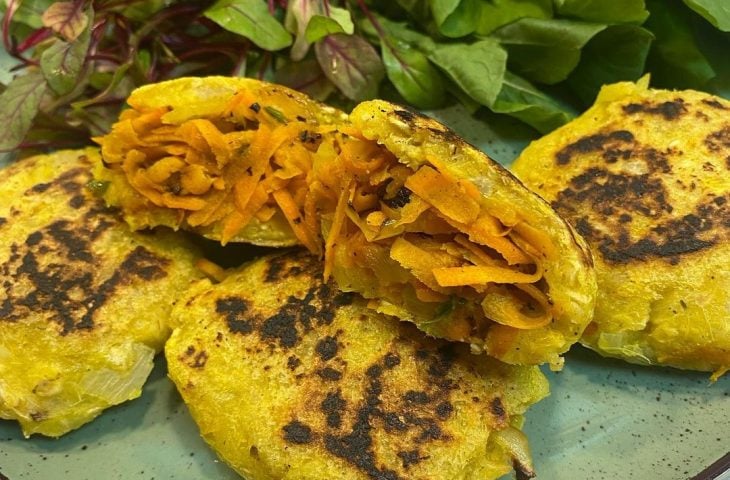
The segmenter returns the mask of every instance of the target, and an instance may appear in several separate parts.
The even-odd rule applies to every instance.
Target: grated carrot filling
[[[176,209],[191,227],[211,227],[219,223],[222,244],[232,240],[254,219],[265,224],[281,211],[298,242],[315,254],[324,250],[324,275],[326,280],[335,271],[335,250],[342,247],[357,268],[369,268],[378,282],[388,275],[395,276],[384,283],[396,291],[409,283],[417,299],[426,303],[442,303],[458,298],[479,298],[485,319],[519,329],[538,328],[550,321],[553,309],[548,295],[536,284],[543,276],[540,260],[557,254],[547,235],[524,222],[506,224],[483,208],[479,189],[473,182],[456,177],[442,160],[426,154],[426,162],[416,169],[401,163],[391,153],[348,125],[318,125],[304,121],[287,109],[293,100],[278,98],[274,105],[263,104],[253,92],[244,89],[233,96],[218,118],[194,118],[177,125],[166,125],[162,119],[168,108],[124,112],[110,135],[99,140],[107,163],[119,165],[132,187],[156,206]],[[473,326],[465,318],[453,318],[452,330],[465,337]],[[322,246],[322,214],[329,220],[325,241]],[[533,264],[535,273],[524,273]]]
[[[334,252],[333,248],[345,223],[347,203],[347,199],[354,190],[355,184],[350,180],[341,191],[337,203],[332,224],[326,240],[325,252],[324,279],[327,280],[332,273],[334,261]]]
[[[542,276],[542,272],[539,271],[534,274],[526,274],[512,269],[494,266],[485,266],[469,265],[471,266],[445,267],[434,268],[432,272],[439,285],[443,287],[450,287],[474,285],[493,283],[531,283],[539,280]]]
[[[452,182],[430,166],[424,166],[406,179],[405,186],[421,198],[430,204],[445,216],[460,223],[469,224],[476,220],[480,212],[479,204],[469,196],[465,195],[465,191],[459,182]]]
[[[547,311],[542,309],[533,315],[530,315],[524,311],[529,309],[529,304],[522,300],[512,293],[505,289],[491,291],[486,294],[481,304],[485,315],[490,319],[500,324],[518,329],[535,329],[548,325],[552,319],[552,315]]]
[[[257,211],[261,209],[268,200],[269,197],[264,185],[259,184],[256,187],[245,208],[241,210],[233,210],[226,218],[221,235],[221,243],[225,244],[229,241],[252,220]]]
[[[281,189],[273,192],[273,196],[276,202],[285,216],[290,226],[301,243],[314,254],[319,253],[320,247],[317,234],[309,229],[307,225],[303,222],[303,218],[299,208],[289,192],[285,189]]]
[[[403,237],[397,237],[390,248],[390,257],[412,273],[418,280],[436,292],[440,290],[439,285],[433,273],[440,268],[447,267],[452,267],[459,264],[459,260],[444,252],[439,253],[434,251],[429,251],[407,240]]]

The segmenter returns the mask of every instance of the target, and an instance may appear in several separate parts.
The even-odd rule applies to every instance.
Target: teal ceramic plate
[[[528,412],[525,428],[530,439],[539,480],[581,479],[598,480],[668,480],[692,478],[730,451],[730,375],[711,385],[706,374],[667,369],[639,367],[601,357],[581,347],[575,347],[567,356],[565,369],[559,373],[547,372],[553,394]],[[231,480],[240,478],[217,459],[200,438],[197,430],[173,385],[166,377],[164,360],[160,357],[141,398],[107,411],[93,422],[57,440],[37,437],[24,441],[17,424],[0,420],[0,479],[71,480],[141,479],[152,480]],[[501,162],[509,163],[533,133],[516,123],[490,122],[490,118],[475,120],[460,109],[456,108],[437,113],[443,121]],[[498,130],[488,128],[489,124],[500,125]]]

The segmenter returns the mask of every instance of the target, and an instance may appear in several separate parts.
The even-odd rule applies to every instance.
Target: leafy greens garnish
[[[382,96],[423,109],[434,109],[459,101],[471,112],[484,108],[517,118],[543,134],[565,123],[591,103],[602,85],[651,73],[653,85],[668,88],[696,88],[727,96],[730,72],[724,57],[730,46],[730,14],[726,0],[220,0],[216,1],[142,0],[8,0],[1,2],[3,46],[7,54],[0,62],[13,70],[0,90],[0,151],[33,151],[87,145],[91,136],[105,133],[116,119],[130,91],[141,85],[187,75],[229,75],[254,77],[288,85],[318,98],[346,106],[354,101]]]

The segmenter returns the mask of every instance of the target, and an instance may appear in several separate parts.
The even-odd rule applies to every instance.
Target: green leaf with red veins
[[[76,40],[86,28],[89,22],[89,17],[84,11],[84,2],[76,1],[66,1],[52,3],[45,11],[42,16],[42,22],[44,26],[50,28],[69,42]]]
[[[33,120],[38,112],[41,100],[47,89],[47,82],[40,71],[34,71],[14,78],[0,96],[0,124],[3,128],[0,132],[0,151],[12,150],[21,143],[31,126]]]
[[[377,93],[378,87],[385,75],[383,63],[372,45],[361,36],[338,34],[329,36],[315,44],[315,50],[318,61],[324,73],[331,82],[335,84],[344,95],[350,99],[358,101],[374,97]]]
[[[90,28],[86,28],[84,31],[76,40],[69,42],[58,40],[42,53],[40,60],[41,69],[51,89],[58,95],[63,95],[73,90],[77,84],[79,75],[84,64],[90,41]]]

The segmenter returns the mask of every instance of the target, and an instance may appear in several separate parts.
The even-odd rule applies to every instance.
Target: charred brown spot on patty
[[[457,389],[453,380],[445,381],[444,376],[451,376],[452,353],[449,348],[437,350],[423,350],[421,369],[427,379],[424,390],[410,390],[400,393],[394,372],[402,363],[400,356],[392,352],[387,353],[366,369],[362,378],[362,393],[355,395],[359,402],[348,402],[339,388],[322,393],[314,392],[308,402],[319,406],[317,412],[320,416],[294,418],[283,427],[284,437],[289,444],[315,443],[330,454],[347,462],[371,478],[388,479],[394,480],[408,478],[406,472],[412,465],[429,458],[421,453],[421,446],[434,442],[448,442],[452,438],[444,429],[444,422],[454,414],[454,407],[449,399],[452,392]],[[397,446],[401,462],[398,466],[385,464],[376,454],[376,437],[378,442],[385,442]],[[322,369],[313,372],[318,376]]]
[[[521,463],[516,459],[513,459],[513,467],[515,471],[516,479],[519,480],[528,480],[536,477],[535,472],[528,466]]]
[[[711,133],[705,138],[704,143],[711,152],[718,153],[730,150],[730,126],[726,126],[720,130]]]
[[[415,449],[417,450],[401,451],[396,454],[402,461],[402,465],[405,470],[408,470],[409,467],[429,458],[428,456],[422,456],[419,450]]]
[[[611,223],[612,219],[606,217],[592,225],[591,220],[592,216],[574,212],[576,229],[587,239],[597,245],[599,251],[608,263],[626,263],[632,261],[644,261],[653,258],[662,258],[675,265],[681,256],[706,249],[730,239],[730,210],[727,206],[727,197],[713,197],[696,206],[693,212],[679,217],[663,215],[643,238],[632,239],[628,229],[633,217],[627,214],[618,215],[617,223]],[[632,211],[647,216],[645,207]],[[563,211],[559,203],[556,209]]]
[[[489,405],[491,412],[497,420],[501,423],[506,423],[508,419],[507,415],[506,410],[502,402],[500,397],[496,397],[492,399]]]
[[[306,444],[312,442],[313,437],[311,428],[301,422],[294,420],[283,427],[284,436],[284,440],[290,443],[297,444]]]
[[[90,177],[88,168],[79,167],[67,171],[51,182],[34,185],[25,195],[50,195],[63,201],[67,199],[71,207],[81,211],[75,220],[59,219],[27,235],[25,241],[12,244],[10,257],[0,267],[0,279],[5,287],[4,292],[0,294],[0,318],[7,321],[17,321],[30,316],[39,316],[59,324],[61,334],[65,335],[73,331],[93,329],[95,312],[111,298],[119,287],[139,281],[152,281],[164,277],[170,260],[156,255],[140,245],[129,253],[108,278],[98,278],[99,265],[107,261],[94,252],[95,244],[111,227],[121,222],[115,210],[106,208],[102,202],[89,202],[83,195],[82,187]]]
[[[342,417],[345,412],[347,405],[347,403],[342,396],[340,390],[335,391],[337,392],[329,392],[320,405],[321,412],[326,416],[326,423],[328,427],[335,429],[339,428],[342,424]]]
[[[248,304],[243,298],[237,297],[227,297],[216,300],[216,312],[225,316],[229,330],[233,333],[248,334],[253,331],[253,327],[251,319],[247,318],[245,315],[248,309]]]
[[[716,99],[703,99],[702,102],[707,105],[713,108],[722,110],[726,110],[728,107],[724,105],[719,101]]]
[[[627,114],[631,115],[640,113],[644,113],[661,116],[668,121],[677,119],[683,114],[687,112],[684,100],[680,98],[676,98],[675,100],[658,103],[645,102],[639,103],[630,103],[623,106],[623,111]]]
[[[194,345],[190,345],[183,353],[178,359],[190,367],[198,369],[203,368],[207,362],[209,357],[208,353],[204,350],[197,350]]]
[[[571,187],[560,192],[553,206],[562,212],[573,213],[581,210],[583,206],[588,206],[593,211],[602,215],[610,216],[617,215],[620,219],[620,210],[637,213],[654,218],[658,218],[667,213],[671,213],[673,208],[667,201],[667,193],[661,180],[649,174],[638,175],[616,174],[600,168],[591,168],[571,180]]]
[[[672,171],[669,158],[682,156],[683,152],[673,148],[661,150],[643,145],[634,140],[624,143],[629,137],[623,137],[620,147],[608,142],[614,132],[588,136],[564,148],[558,155],[566,163],[580,154],[598,154],[605,161],[605,165],[595,165],[570,179],[568,187],[559,192],[551,205],[572,222],[578,232],[593,244],[608,263],[623,263],[660,258],[676,264],[681,256],[709,248],[727,236],[727,229],[719,226],[728,213],[722,204],[717,204],[714,197],[699,203],[690,214],[678,214],[671,203],[665,179]],[[710,151],[730,147],[730,129],[714,132],[704,140]],[[653,225],[640,236],[631,233],[633,224],[648,221]],[[694,191],[699,187],[691,177],[685,181],[677,180],[677,188]],[[706,164],[700,168],[713,172]]]
[[[340,292],[332,286],[320,283],[311,287],[300,295],[291,295],[277,308],[276,312],[264,318],[260,313],[251,311],[249,301],[239,296],[221,298],[216,301],[216,312],[224,318],[231,333],[246,335],[254,333],[271,348],[291,349],[298,344],[302,335],[319,325],[330,325],[334,319],[336,308],[352,303],[355,294]],[[277,256],[269,264],[265,282],[270,283],[269,279],[273,269],[276,276],[283,270],[291,270],[296,263],[302,264],[300,260],[294,261]],[[306,262],[311,264],[311,270],[306,273],[321,277],[321,266],[305,254],[302,258],[307,258]]]
[[[42,230],[30,234],[23,245],[12,244],[10,258],[0,269],[0,277],[7,280],[2,283],[6,286],[0,317],[7,321],[17,321],[30,315],[40,315],[59,324],[63,335],[79,330],[93,329],[95,312],[114,295],[118,287],[137,281],[151,281],[164,277],[169,260],[157,256],[145,248],[140,246],[128,254],[111,276],[105,279],[94,278],[100,260],[92,253],[91,243],[99,231],[86,231],[82,228],[71,231],[72,225],[65,221],[58,221]]]
[[[26,191],[26,195],[31,194],[37,194],[46,192],[51,186],[51,183],[45,182],[47,183],[41,183],[34,185],[27,193]]]
[[[324,362],[330,360],[336,356],[338,349],[338,343],[336,337],[331,336],[327,336],[319,341],[316,346],[315,349],[317,353]]]
[[[630,150],[622,150],[621,147],[634,142],[634,135],[630,132],[626,130],[616,130],[608,132],[585,136],[561,149],[556,155],[556,161],[558,165],[567,165],[575,155],[596,152],[603,152],[607,161],[615,161],[620,157],[624,157],[629,154]]]

